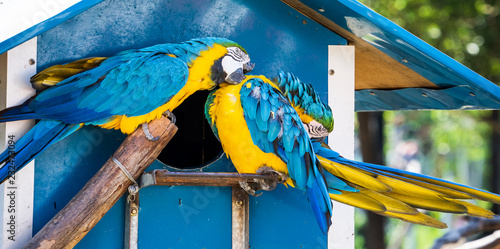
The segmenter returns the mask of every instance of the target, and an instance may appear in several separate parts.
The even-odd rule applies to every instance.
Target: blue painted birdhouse
[[[329,98],[329,77],[334,74],[329,66],[328,45],[354,46],[355,111],[446,109],[500,109],[500,88],[356,1],[340,0],[271,1],[213,0],[159,1],[92,0],[67,3],[52,1],[38,4],[28,17],[23,16],[17,25],[18,29],[9,30],[0,41],[0,53],[8,53],[27,40],[36,37],[36,58],[32,58],[37,71],[83,58],[111,56],[123,50],[147,47],[155,44],[180,42],[201,37],[223,37],[234,41],[244,47],[256,65],[251,74],[277,77],[280,70],[293,73],[304,81],[312,84],[326,103]],[[138,247],[143,248],[231,248],[231,188],[210,186],[151,186],[140,190]],[[121,132],[93,127],[84,127],[65,139],[53,145],[35,159],[32,212],[32,235],[36,233],[67,204],[110,157],[126,137]],[[250,197],[249,242],[251,248],[306,248],[328,248],[328,237],[319,229],[304,192],[279,185],[274,191],[266,192],[258,197]],[[157,169],[186,172],[235,172],[234,166],[222,152],[222,148],[204,117],[204,104],[209,91],[200,91],[190,97],[174,111],[179,131],[153,164],[146,171]],[[125,213],[126,199],[122,198],[74,248],[124,248]],[[13,6],[13,12],[23,8]]]

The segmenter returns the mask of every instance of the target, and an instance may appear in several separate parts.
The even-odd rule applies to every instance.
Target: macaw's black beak
[[[230,84],[234,84],[235,85],[241,83],[246,77],[242,68],[238,68],[238,69],[225,78],[225,81]]]
[[[255,63],[248,62],[244,64],[243,67],[243,71],[245,74],[251,71],[252,71],[255,66]]]

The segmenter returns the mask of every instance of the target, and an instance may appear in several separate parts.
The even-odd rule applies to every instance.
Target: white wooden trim
[[[335,122],[334,130],[330,135],[328,140],[330,147],[348,159],[354,159],[354,58],[354,46],[329,46],[329,59],[328,64],[329,68],[328,85],[328,102],[332,110]],[[333,209],[332,224],[328,236],[328,249],[350,249],[354,248],[354,208],[350,206],[337,202],[333,202]]]
[[[14,249],[21,248],[32,236],[33,212],[34,168],[34,163],[32,162],[15,174],[15,181],[13,185],[8,181],[0,186],[0,224],[1,232],[0,249]],[[33,96],[35,91],[31,86],[29,81],[30,77],[36,73],[37,45],[36,37],[28,41],[7,52],[0,55],[0,110],[10,106],[22,104],[29,97]],[[0,125],[0,150],[3,151],[6,147],[10,135],[15,135],[14,141],[16,141],[34,125],[34,120],[24,121],[8,122]],[[13,240],[9,239],[11,235],[9,222],[15,220],[16,227]],[[15,197],[14,202],[14,208],[10,207],[11,203],[11,196]],[[16,193],[13,195],[8,195],[12,191]],[[11,215],[14,215],[15,219],[11,219]]]
[[[0,6],[0,31],[0,43],[28,29],[29,28],[57,15],[66,9],[81,1],[79,0],[3,0]]]

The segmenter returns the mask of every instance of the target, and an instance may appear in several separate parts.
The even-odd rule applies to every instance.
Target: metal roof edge
[[[492,98],[481,91],[474,89],[467,85],[463,85],[442,89],[412,88],[408,88],[392,90],[359,90],[355,92],[355,111],[381,111],[404,110],[461,110],[484,109],[500,109],[500,100],[497,98]]]
[[[4,41],[0,43],[0,54],[1,54],[15,47],[36,36],[44,32],[73,17],[103,1],[104,0],[85,0],[77,3],[68,8],[54,16],[46,20],[34,25]]]
[[[397,44],[405,50],[414,49],[423,52],[419,55],[412,55],[422,60],[429,59],[436,63],[436,65],[441,65],[448,70],[455,73],[457,77],[456,81],[461,85],[467,84],[476,90],[476,88],[484,89],[483,94],[488,95],[493,98],[500,98],[500,87],[442,52],[427,43],[396,24],[355,0],[337,0],[342,4],[356,12],[372,23],[378,28],[382,30],[385,36],[392,36],[402,40],[400,41],[396,40]],[[415,64],[409,63],[404,63],[410,68],[438,85],[444,83],[442,87],[447,87],[446,82],[438,82],[424,72],[422,72],[423,68]],[[375,46],[377,48],[400,62],[403,59],[409,60],[407,58],[396,58],[387,51],[383,47]],[[372,42],[363,37],[359,37],[373,45]],[[347,27],[343,27],[354,34],[355,32]]]

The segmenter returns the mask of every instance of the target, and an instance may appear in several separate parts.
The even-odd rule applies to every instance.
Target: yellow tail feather
[[[55,65],[46,69],[31,77],[30,81],[31,81],[33,88],[38,90],[42,90],[48,87],[53,86],[66,79],[74,75],[79,73],[96,67],[100,65],[107,57],[94,57],[92,58],[88,58],[82,59],[69,63],[62,65]]]
[[[388,212],[407,214],[415,214],[419,213],[418,210],[405,203],[385,195],[374,191],[368,190],[365,189],[360,191],[361,193],[378,201],[382,203],[385,207]]]
[[[386,212],[382,213],[377,213],[377,214],[393,218],[397,218],[407,222],[433,227],[441,229],[443,229],[448,228],[446,224],[436,219],[422,213],[414,214],[402,214],[389,212]]]
[[[414,196],[420,198],[434,200],[442,200],[441,196],[445,196],[444,194],[410,183],[382,175],[379,175],[377,178],[378,180],[391,187],[392,190],[391,193],[395,193],[407,196]]]
[[[329,172],[335,176],[355,184],[374,191],[381,192],[387,192],[392,191],[390,187],[378,180],[374,178],[376,175],[357,169],[346,166],[326,159],[320,156],[317,156],[321,163],[324,169]]]
[[[475,197],[463,192],[438,185],[409,178],[396,176],[395,175],[391,175],[387,177],[390,177],[395,178],[404,181],[429,189],[433,190],[440,193],[444,194],[444,196],[448,196],[453,198],[456,199],[475,199]]]
[[[419,208],[435,211],[454,213],[467,213],[467,208],[463,205],[443,199],[439,200],[440,199],[434,199],[430,200],[421,198],[417,196],[411,196],[394,193],[384,193],[388,196],[396,199],[406,203],[414,207]]]
[[[358,193],[341,191],[343,193],[341,194],[329,194],[331,199],[345,204],[364,209],[375,212],[385,212],[386,210],[385,206],[383,204],[376,200],[362,194]]]
[[[454,184],[440,181],[422,177],[414,176],[407,174],[400,174],[400,175],[422,181],[441,186],[468,194],[477,199],[488,201],[498,204],[500,204],[500,196],[495,194],[475,189],[467,188],[469,187],[464,187]]]
[[[467,209],[467,214],[471,216],[486,218],[490,219],[494,218],[494,216],[495,214],[489,210],[487,210],[471,203],[464,201],[447,198],[445,198],[446,200],[457,203],[466,207]]]

